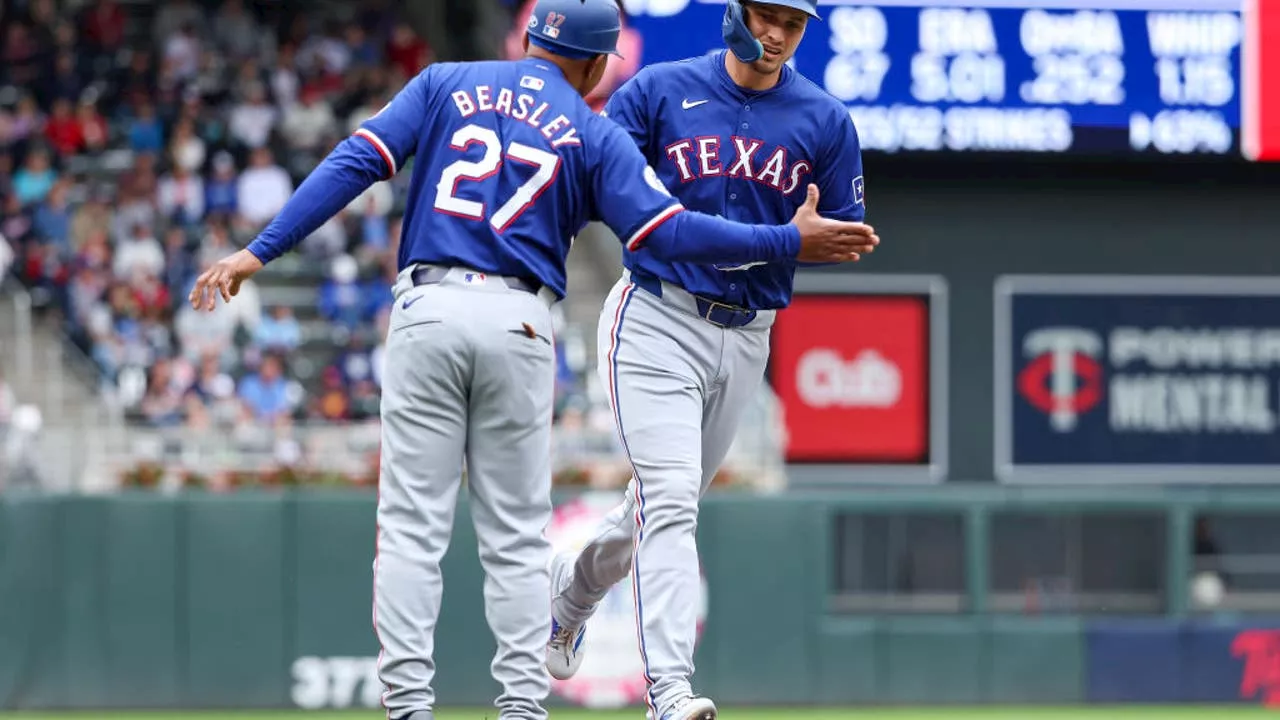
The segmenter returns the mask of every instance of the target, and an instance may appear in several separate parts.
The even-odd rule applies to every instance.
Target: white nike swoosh
[[[687,99],[682,101],[682,109],[687,110],[709,102],[709,100],[703,100],[691,102]]]

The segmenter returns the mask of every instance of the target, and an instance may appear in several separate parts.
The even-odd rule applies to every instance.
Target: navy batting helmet
[[[621,30],[620,10],[616,0],[538,0],[527,25],[527,33],[531,43],[563,57],[574,59],[585,59],[601,54],[619,55],[615,46]]]
[[[750,63],[760,59],[763,55],[763,47],[750,31],[746,23],[741,0],[728,0],[722,24],[722,35],[727,45],[742,62]],[[812,17],[820,19],[817,10],[817,0],[751,0],[760,4],[781,6],[800,10]]]

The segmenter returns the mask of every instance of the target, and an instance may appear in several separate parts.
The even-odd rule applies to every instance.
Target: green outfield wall
[[[0,708],[173,707],[375,707],[379,690],[372,666],[378,651],[370,611],[375,499],[371,493],[249,492],[224,495],[124,495],[102,498],[0,497]],[[1156,492],[1114,497],[1106,502],[990,490],[873,492],[762,499],[722,494],[708,499],[700,516],[699,541],[709,594],[697,659],[698,688],[725,704],[1070,703],[1089,700],[1089,615],[1050,611],[1038,603],[1008,612],[990,608],[991,527],[1003,512],[1027,507],[1039,511],[1158,512],[1174,541],[1161,561],[1167,576],[1186,576],[1190,515],[1196,507],[1225,503],[1256,511],[1265,504],[1249,495],[1212,494],[1172,498]],[[893,513],[955,515],[962,530],[963,586],[956,606],[927,606],[951,598],[917,571],[915,592],[885,593],[833,592],[842,561],[836,525],[843,511],[889,517]],[[496,693],[487,671],[493,647],[484,619],[474,534],[464,508],[445,562],[446,593],[438,635],[438,693],[442,705],[485,705]],[[1173,624],[1187,622],[1186,598],[1176,589],[1161,611],[1143,617]],[[878,543],[868,531],[860,547]]]

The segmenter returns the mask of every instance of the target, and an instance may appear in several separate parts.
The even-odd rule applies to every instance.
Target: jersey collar
[[[567,80],[562,69],[554,63],[539,58],[531,57],[527,57],[519,60],[518,62],[532,67],[535,69],[549,73],[562,80]]]
[[[714,70],[722,85],[735,97],[742,99],[754,98],[770,94],[776,91],[783,89],[793,81],[795,72],[791,67],[784,65],[781,70],[778,82],[770,89],[759,91],[755,91],[744,89],[735,82],[728,73],[726,63],[726,57],[728,50],[720,50],[713,54],[710,59]]]

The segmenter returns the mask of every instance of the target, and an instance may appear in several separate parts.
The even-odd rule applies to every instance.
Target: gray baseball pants
[[[609,394],[622,442],[634,472],[622,503],[608,514],[574,561],[572,575],[553,601],[553,614],[563,626],[576,627],[586,622],[613,585],[630,573],[633,580],[640,648],[649,689],[646,700],[653,717],[660,718],[678,699],[691,694],[700,576],[695,536],[699,501],[729,451],[742,415],[762,383],[769,352],[769,334],[776,312],[763,310],[751,324],[736,328],[717,327],[699,316],[694,299],[681,289],[663,284],[661,299],[637,287],[624,275],[605,300],[598,328],[598,371]]]
[[[548,290],[535,294],[510,287],[506,279],[459,268],[437,269],[427,276],[435,282],[415,286],[407,269],[397,282],[387,341],[381,414],[382,440],[374,583],[373,622],[381,647],[377,673],[385,686],[382,702],[393,720],[421,711],[429,718],[435,704],[433,638],[444,589],[439,564],[448,547],[465,458],[472,513],[486,579],[484,587],[486,618],[498,645],[490,670],[503,691],[496,701],[500,719],[544,720],[549,681],[544,666],[544,644],[550,632],[547,527],[551,518],[550,448],[555,359]]]

